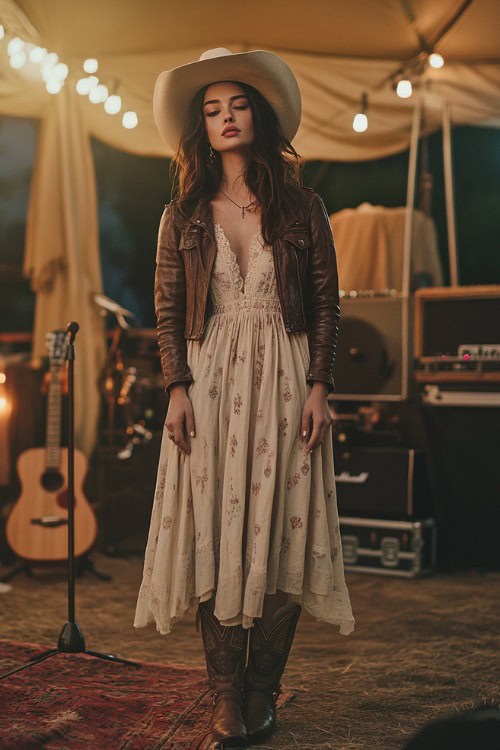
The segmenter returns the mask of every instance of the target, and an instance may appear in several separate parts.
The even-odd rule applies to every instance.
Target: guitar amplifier
[[[422,288],[415,291],[415,326],[414,330],[415,380],[421,383],[460,383],[463,387],[469,384],[481,385],[484,390],[498,391],[500,385],[500,285],[471,285],[465,286]]]
[[[436,521],[432,518],[408,522],[339,516],[344,567],[346,571],[414,578],[434,572],[436,563]]]
[[[335,475],[339,513],[351,516],[394,519],[412,519],[425,517],[434,514],[434,504],[427,467],[426,455],[423,450],[403,447],[373,447],[355,446],[341,447],[337,445],[335,451]]]

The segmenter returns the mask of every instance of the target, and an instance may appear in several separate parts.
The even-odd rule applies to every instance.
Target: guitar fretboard
[[[45,462],[45,469],[59,469],[60,464],[61,416],[61,387],[59,379],[59,374],[60,364],[51,361],[50,368],[51,379],[49,386],[47,402],[46,439]]]

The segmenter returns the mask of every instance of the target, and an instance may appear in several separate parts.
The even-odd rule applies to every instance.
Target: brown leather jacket
[[[317,380],[327,382],[330,392],[335,390],[333,375],[340,314],[336,251],[330,222],[322,198],[310,188],[295,186],[301,210],[288,208],[273,236],[272,249],[278,291],[286,332],[307,331],[310,361],[306,379],[310,385]],[[156,261],[155,290],[155,306],[160,354],[166,390],[175,382],[184,381],[195,382],[187,362],[187,339],[200,339],[211,311],[209,288],[211,273],[216,253],[216,246],[211,203],[207,200],[200,200],[190,218],[181,229],[177,227],[171,217],[171,204],[166,204],[160,223]]]

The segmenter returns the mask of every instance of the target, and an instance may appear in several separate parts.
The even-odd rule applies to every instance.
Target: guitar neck
[[[59,378],[59,371],[60,367],[57,363],[51,362],[50,367],[50,371],[51,377],[48,391],[47,402],[45,465],[46,469],[54,469],[59,468],[61,451],[61,407],[62,399],[61,386]]]

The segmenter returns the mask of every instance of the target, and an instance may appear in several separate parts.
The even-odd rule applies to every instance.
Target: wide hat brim
[[[153,111],[155,123],[161,136],[173,150],[177,151],[188,114],[191,101],[196,92],[205,85],[224,80],[232,80],[250,84],[266,98],[275,111],[285,137],[291,142],[299,127],[301,116],[301,96],[295,76],[285,61],[275,53],[265,50],[257,50],[239,53],[232,53],[225,48],[217,48],[203,53],[202,57],[209,54],[214,55],[160,73],[156,81],[153,97]]]

